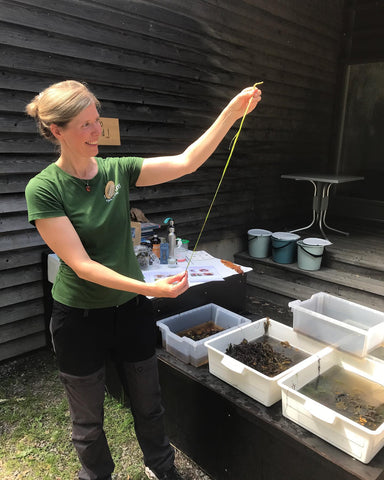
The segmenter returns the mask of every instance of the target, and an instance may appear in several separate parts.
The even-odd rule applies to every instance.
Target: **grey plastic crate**
[[[207,347],[203,344],[209,339],[215,338],[241,325],[251,323],[251,320],[212,303],[167,318],[156,322],[161,332],[163,348],[185,363],[189,363],[197,367],[202,365],[208,362],[208,354]],[[187,337],[180,337],[177,333],[209,321],[211,321],[225,330],[198,341],[195,341]]]

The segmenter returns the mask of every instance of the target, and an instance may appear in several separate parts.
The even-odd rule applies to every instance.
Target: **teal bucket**
[[[248,232],[248,251],[250,256],[256,258],[265,258],[270,256],[271,237],[272,233],[271,231],[260,229],[249,229]]]
[[[297,253],[297,247],[296,243],[300,238],[300,236],[292,233],[286,232],[276,232],[272,234],[272,256],[273,260],[277,263],[286,264],[294,263],[296,261]]]
[[[297,241],[297,251],[298,267],[303,270],[314,271],[320,269],[324,252],[325,246],[332,244],[327,240],[323,239],[311,238],[306,239]]]

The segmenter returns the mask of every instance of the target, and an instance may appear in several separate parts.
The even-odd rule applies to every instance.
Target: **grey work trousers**
[[[60,372],[60,378],[65,388],[69,403],[72,422],[72,440],[82,466],[79,476],[81,480],[109,480],[114,469],[114,465],[103,428],[104,411],[103,407],[105,391],[105,367],[92,374],[85,376],[75,376]],[[159,472],[168,470],[174,464],[174,452],[164,431],[163,420],[164,410],[162,406],[158,376],[157,359],[155,355],[148,359],[137,362],[124,362],[119,369],[123,384],[129,396],[135,426],[136,436],[144,455],[144,463],[152,469]]]
[[[103,428],[105,385],[105,362],[109,359],[115,363],[122,385],[129,400],[134,420],[136,436],[144,455],[144,462],[152,471],[163,472],[171,468],[174,460],[174,451],[164,430],[163,421],[164,410],[162,406],[157,364],[157,359],[155,354],[156,332],[151,301],[140,295],[132,300],[118,307],[111,307],[100,309],[84,310],[67,306],[54,301],[50,327],[61,378],[68,398],[72,422],[72,439],[82,466],[79,476],[80,480],[110,480],[114,465]]]

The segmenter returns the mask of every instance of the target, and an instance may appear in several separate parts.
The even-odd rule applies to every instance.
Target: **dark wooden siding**
[[[69,78],[86,81],[103,103],[102,116],[120,118],[122,146],[101,148],[101,155],[130,154],[148,156],[178,153],[206,129],[229,99],[245,86],[263,80],[263,100],[256,113],[247,120],[204,234],[204,241],[239,236],[243,238],[250,227],[269,227],[301,207],[295,184],[280,180],[280,174],[300,170],[320,170],[327,161],[330,148],[342,25],[343,0],[194,0],[186,3],[175,0],[148,1],[142,0],[81,1],[71,0],[0,0],[0,154],[1,210],[0,267],[2,271],[0,289],[0,360],[44,345],[43,297],[41,255],[43,243],[36,231],[27,222],[24,189],[28,180],[57,157],[53,147],[39,138],[33,122],[23,114],[25,105],[33,96],[51,83]],[[195,241],[226,160],[233,130],[207,164],[194,174],[166,185],[137,190],[133,194],[133,206],[141,208],[150,220],[161,223],[167,215],[175,218],[178,234]]]
[[[381,0],[355,0],[348,2],[348,6],[351,16],[352,29],[351,30],[351,47],[347,59],[347,63],[351,64],[366,63],[384,61],[384,2]]]
[[[339,152],[337,156],[337,169],[339,173],[360,175],[364,177],[364,181],[343,186],[337,189],[336,195],[332,202],[334,214],[349,219],[354,222],[367,221],[373,223],[384,223],[384,199],[383,192],[384,170],[382,160],[382,154],[384,147],[382,132],[384,113],[384,99],[382,87],[384,52],[384,2],[380,0],[347,0],[345,10],[346,26],[341,59],[344,73],[342,94],[340,95],[341,103],[339,138]]]

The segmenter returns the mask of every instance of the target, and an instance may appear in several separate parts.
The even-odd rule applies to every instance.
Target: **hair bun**
[[[56,144],[60,143],[52,133],[50,126],[54,124],[64,127],[77,115],[86,108],[93,103],[99,109],[99,103],[96,97],[89,91],[85,85],[79,82],[71,80],[66,80],[49,86],[39,94],[35,96],[25,108],[25,112],[36,121],[39,132],[44,138]]]
[[[30,116],[34,118],[38,118],[38,111],[39,95],[37,95],[26,107],[26,113]]]

